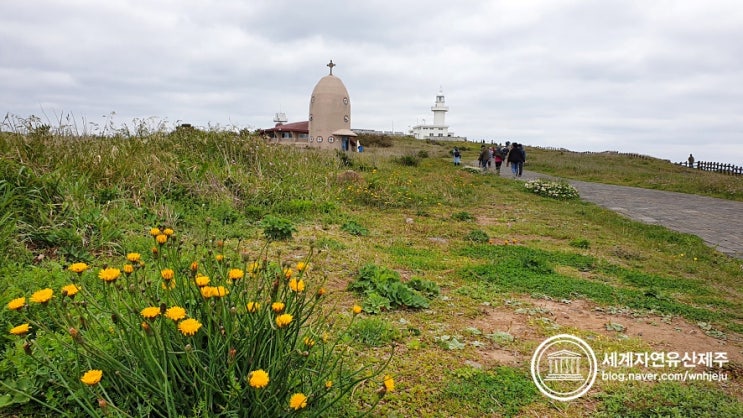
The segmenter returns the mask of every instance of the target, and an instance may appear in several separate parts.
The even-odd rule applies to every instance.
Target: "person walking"
[[[479,158],[480,166],[483,172],[487,172],[488,167],[489,155],[489,151],[484,145],[481,146],[481,151],[479,155]]]
[[[688,166],[689,168],[693,168],[694,166],[694,162],[695,160],[692,154],[690,154],[688,158]]]
[[[503,155],[503,150],[501,147],[497,146],[495,148],[494,158],[496,171],[496,175],[500,175],[500,170],[502,165],[504,154]]]
[[[459,147],[454,147],[453,152],[452,151],[454,160],[453,162],[455,166],[457,166],[461,165],[461,153],[458,148]]]
[[[510,164],[511,168],[512,174],[514,178],[518,177],[523,170],[523,160],[524,162],[523,154],[519,148],[519,143],[512,143],[510,149],[506,158],[506,164],[507,168]]]

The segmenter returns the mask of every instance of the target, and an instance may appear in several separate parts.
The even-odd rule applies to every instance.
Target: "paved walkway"
[[[665,191],[623,186],[610,185],[572,180],[567,181],[580,192],[581,198],[624,215],[632,219],[651,224],[657,224],[679,232],[697,235],[709,245],[721,252],[743,260],[743,202],[733,201],[696,195]],[[525,171],[522,179],[526,180],[545,176],[538,173]],[[510,172],[503,171],[503,177],[510,176]]]

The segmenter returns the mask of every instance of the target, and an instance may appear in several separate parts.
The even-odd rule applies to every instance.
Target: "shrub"
[[[466,241],[471,241],[475,243],[486,243],[490,240],[488,234],[481,230],[474,230],[470,232],[464,237]]]
[[[560,200],[567,200],[579,198],[579,193],[573,186],[563,181],[555,181],[543,179],[536,179],[528,181],[524,184],[527,189],[538,195],[552,198]]]
[[[354,327],[355,314],[345,328],[339,320],[335,329],[329,329],[327,313],[323,313],[324,292],[308,268],[311,254],[297,264],[269,260],[266,250],[252,256],[240,254],[238,249],[224,244],[181,246],[171,229],[152,228],[153,242],[150,254],[130,253],[106,267],[92,269],[83,263],[75,263],[68,268],[69,284],[60,290],[49,288],[6,302],[5,318],[12,324],[11,337],[16,339],[13,358],[29,360],[12,364],[38,367],[35,371],[17,369],[12,377],[0,381],[4,393],[12,393],[11,398],[0,397],[0,402],[38,402],[55,414],[75,416],[286,416],[300,410],[316,417],[362,382],[377,376],[386,365],[349,368],[338,342],[347,338],[347,331],[370,328]],[[28,376],[39,376],[40,387],[33,385]]]
[[[289,220],[271,215],[267,215],[261,222],[261,226],[264,230],[264,236],[269,240],[275,241],[291,239],[296,229],[292,222]]]
[[[420,155],[414,154],[409,154],[397,157],[393,161],[399,164],[404,166],[417,167],[420,163],[421,158]]]

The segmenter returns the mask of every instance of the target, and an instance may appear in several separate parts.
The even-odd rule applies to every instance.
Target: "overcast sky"
[[[516,141],[531,145],[563,147],[573,150],[636,152],[681,162],[692,152],[697,160],[743,163],[743,2],[736,0],[613,1],[609,0],[461,0],[354,1],[224,0],[65,0],[1,1],[0,6],[0,112],[19,117],[40,116],[55,126],[69,115],[79,130],[95,130],[108,123],[133,125],[135,120],[165,123],[257,129],[272,127],[275,112],[286,112],[290,122],[307,120],[311,92],[318,80],[327,74],[330,58],[337,64],[333,71],[348,88],[352,106],[352,128],[405,131],[417,123],[434,121],[430,109],[441,87],[450,109],[445,118],[453,133],[475,140]]]

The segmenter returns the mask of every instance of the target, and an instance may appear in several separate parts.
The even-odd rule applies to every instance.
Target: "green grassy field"
[[[463,170],[450,164],[450,144],[400,139],[381,144],[367,139],[365,153],[351,154],[266,144],[251,134],[190,129],[119,134],[107,138],[63,136],[36,127],[29,132],[0,134],[0,303],[0,321],[6,329],[0,338],[0,416],[133,415],[227,416],[249,400],[271,415],[356,416],[376,405],[370,416],[489,416],[743,416],[742,364],[730,362],[727,382],[598,382],[588,394],[573,402],[554,402],[537,391],[529,373],[529,358],[541,340],[556,333],[571,333],[589,340],[597,350],[652,351],[651,335],[629,335],[635,323],[693,335],[701,341],[725,341],[739,359],[743,332],[742,263],[714,251],[696,237],[638,223],[581,200],[554,200],[531,193],[518,181]],[[660,160],[528,149],[528,169],[561,177],[670,190],[743,200],[743,182],[737,177],[688,170]],[[169,330],[142,326],[137,296],[110,296],[128,289],[102,284],[97,274],[107,266],[122,266],[131,252],[141,254],[142,278],[129,286],[156,284],[141,297],[165,308],[179,303],[191,310],[202,310],[203,333],[204,373],[176,372],[177,380],[157,384],[158,377],[187,364],[173,359],[200,346],[175,332],[155,349],[141,341]],[[270,323],[270,304],[278,292],[294,302],[298,284],[282,285],[281,275],[305,280],[308,289],[324,295],[296,302],[296,333],[277,334],[264,326],[243,330],[247,301],[260,302]],[[143,383],[141,397],[116,395],[128,376],[105,374],[100,384],[87,386],[77,378],[93,365],[78,350],[76,332],[84,333],[87,347],[113,367],[125,363]],[[316,377],[275,377],[267,388],[276,391],[263,399],[236,358],[252,364],[257,356],[283,351],[282,359]],[[540,302],[584,307],[612,315],[604,330],[541,308]],[[230,289],[230,294],[204,304],[196,289],[190,294],[191,272],[204,272]],[[46,325],[39,319],[47,305],[29,301],[21,310],[10,309],[9,303],[48,287],[56,292],[51,304],[61,321]],[[247,285],[242,289],[228,279],[231,270],[252,271],[253,262],[261,262],[267,286]],[[66,268],[79,261],[90,267],[78,280],[82,296],[69,303],[60,290],[77,277]],[[149,234],[152,227],[172,228],[176,234],[160,247]],[[175,290],[157,286],[161,268],[175,269]],[[309,396],[307,406],[295,409],[288,395],[300,389]],[[476,160],[477,144],[459,143],[466,161]],[[7,330],[32,320],[32,332],[12,336]],[[265,347],[248,356],[233,348]],[[211,380],[213,375],[232,374],[229,381]],[[334,369],[336,354],[348,369]],[[385,375],[394,379],[394,389],[385,386]],[[103,330],[81,320],[93,317]]]

